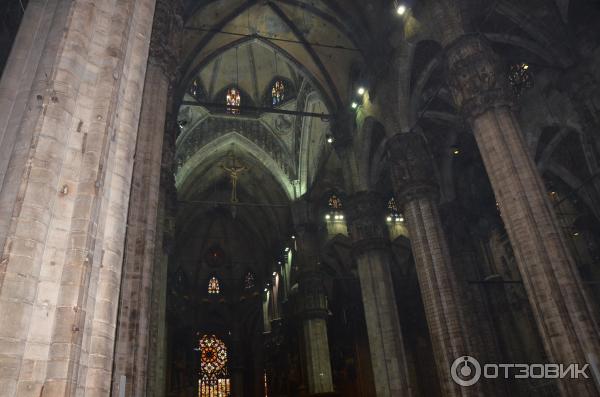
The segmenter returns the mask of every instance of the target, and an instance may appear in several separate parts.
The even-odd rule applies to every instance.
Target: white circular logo
[[[451,375],[454,382],[461,386],[465,386],[465,387],[474,385],[480,379],[481,375],[481,367],[478,361],[474,358],[470,356],[463,356],[456,359],[453,363],[451,367]]]

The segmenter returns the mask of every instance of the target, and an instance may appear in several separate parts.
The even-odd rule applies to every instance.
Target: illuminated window
[[[230,397],[230,381],[227,367],[228,361],[227,347],[221,339],[214,335],[203,335],[199,342],[199,349],[201,356],[201,372],[199,382],[199,397]]]
[[[526,63],[519,63],[511,66],[509,74],[509,81],[513,89],[513,91],[516,96],[520,96],[525,90],[533,87],[533,77],[530,70],[530,66]]]
[[[272,88],[272,102],[273,106],[276,106],[283,102],[285,95],[285,86],[283,81],[278,80],[274,84]]]
[[[201,96],[201,91],[200,84],[198,79],[194,79],[188,90],[188,93],[197,100],[200,100]]]
[[[246,290],[250,290],[254,288],[255,286],[255,277],[253,273],[252,272],[248,272],[245,277],[244,280],[244,289]]]
[[[226,98],[227,108],[227,112],[231,114],[238,114],[240,113],[240,109],[234,107],[239,107],[241,103],[241,97],[239,91],[235,88],[230,88],[227,92]]]
[[[208,293],[211,294],[219,294],[220,292],[220,288],[219,281],[216,277],[212,277],[209,281],[208,286]]]
[[[342,212],[343,207],[342,202],[340,198],[333,193],[328,200],[328,206],[330,210],[325,216],[325,219],[328,221],[332,220],[336,221],[340,221],[344,219],[344,216]]]
[[[335,195],[331,195],[329,199],[328,204],[329,208],[333,210],[341,210],[342,208],[342,201]]]
[[[403,216],[399,211],[396,203],[394,198],[392,198],[388,201],[387,212],[388,212],[387,217],[387,222],[404,222],[404,218]]]

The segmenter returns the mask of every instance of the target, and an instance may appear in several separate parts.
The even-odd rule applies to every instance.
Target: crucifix
[[[240,174],[250,169],[240,162],[238,163],[237,159],[234,154],[229,154],[230,166],[227,166],[226,162],[220,165],[222,169],[228,173],[231,181],[232,190],[231,195],[231,203],[238,203],[237,194],[237,181]]]

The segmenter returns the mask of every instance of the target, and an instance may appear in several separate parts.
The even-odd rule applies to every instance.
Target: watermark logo
[[[456,359],[453,363],[451,367],[451,375],[454,382],[462,386],[471,386],[478,382],[481,376],[481,366],[478,361],[474,358],[470,356],[464,356]]]
[[[499,378],[510,379],[560,379],[564,378],[579,379],[590,379],[587,371],[589,364],[580,365],[576,364],[565,365],[561,364],[519,364],[511,363],[505,364],[487,363],[482,366],[476,358],[469,356],[461,356],[454,361],[451,367],[451,374],[453,381],[459,385],[467,387],[476,384],[482,377],[486,379],[495,379]]]

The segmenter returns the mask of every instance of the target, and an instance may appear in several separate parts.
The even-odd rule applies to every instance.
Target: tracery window
[[[280,104],[284,101],[285,95],[285,85],[283,81],[279,80],[274,83],[274,84],[272,88],[272,106],[276,106]]]
[[[513,89],[513,91],[516,96],[520,96],[525,90],[533,87],[533,77],[531,73],[529,64],[523,62],[511,66],[509,74],[509,81]]]
[[[220,285],[219,280],[215,277],[214,276],[209,280],[208,287],[208,293],[211,294],[219,294],[220,292]]]
[[[255,286],[255,277],[253,273],[252,272],[248,272],[245,277],[244,280],[244,289],[247,291],[253,289]]]
[[[337,195],[333,194],[328,198],[328,206],[330,210],[325,216],[325,219],[328,221],[332,219],[335,220],[343,220],[344,216],[342,212],[343,206],[342,201]]]
[[[228,357],[227,348],[224,342],[218,337],[214,335],[203,335],[199,342],[199,349],[201,356],[201,372],[199,382],[199,397],[230,397],[230,382],[228,370]]]
[[[235,88],[231,88],[227,90],[226,100],[227,108],[227,112],[231,114],[239,114],[241,109],[237,108],[233,108],[235,107],[239,107],[241,103],[241,97],[239,91]]]
[[[392,197],[388,202],[387,210],[388,212],[387,219],[385,219],[389,222],[401,222],[405,221],[403,216],[399,211],[396,203],[394,198]]]
[[[335,210],[341,210],[342,208],[342,202],[340,198],[333,194],[334,195],[331,195],[328,201],[328,205],[330,209]]]

